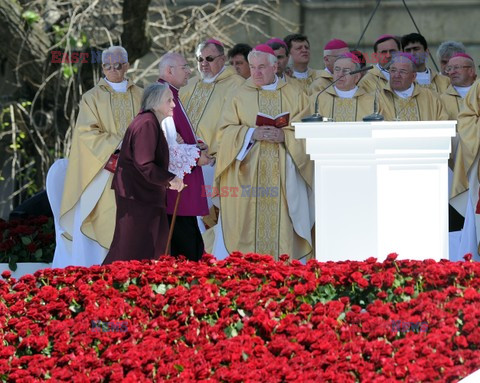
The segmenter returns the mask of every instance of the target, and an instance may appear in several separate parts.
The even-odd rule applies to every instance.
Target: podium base
[[[378,113],[374,113],[364,117],[363,120],[365,122],[380,121],[384,121],[384,117],[380,114]]]

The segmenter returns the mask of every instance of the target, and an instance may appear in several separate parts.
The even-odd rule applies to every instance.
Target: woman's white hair
[[[117,63],[115,62],[123,63],[127,63],[128,61],[128,54],[126,50],[126,49],[121,46],[110,46],[110,47],[102,52],[102,64],[109,63]]]
[[[154,83],[147,86],[144,90],[141,105],[141,109],[145,111],[153,110],[153,108],[157,106],[160,102],[165,92],[169,88],[168,84],[160,83]]]

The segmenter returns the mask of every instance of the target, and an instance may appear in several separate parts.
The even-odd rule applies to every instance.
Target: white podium
[[[352,122],[294,123],[297,138],[306,139],[306,151],[315,162],[315,195],[316,259],[320,261],[363,260],[374,256],[381,262],[389,253],[396,252],[401,259],[448,259],[448,182],[447,161],[450,153],[451,137],[455,135],[456,121],[384,122]]]

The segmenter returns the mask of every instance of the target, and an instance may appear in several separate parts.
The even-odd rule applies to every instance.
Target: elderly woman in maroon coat
[[[139,260],[156,258],[164,253],[166,246],[169,228],[166,212],[166,188],[181,191],[184,186],[183,181],[168,170],[169,162],[169,148],[164,134],[161,128],[161,121],[168,116],[172,116],[175,105],[171,91],[166,84],[155,83],[147,87],[144,92],[141,107],[141,111],[134,119],[127,130],[122,145],[114,178],[112,184],[115,193],[117,206],[116,225],[113,241],[108,254],[103,264],[108,264],[118,260]]]

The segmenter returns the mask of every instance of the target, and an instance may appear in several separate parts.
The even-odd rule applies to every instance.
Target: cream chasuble
[[[469,188],[467,176],[473,166],[480,149],[480,83],[477,79],[474,83],[465,98],[462,110],[458,113],[458,121],[457,128],[460,140],[455,163],[454,176],[451,197],[455,197]]]
[[[276,258],[285,253],[296,259],[312,256],[311,229],[313,225],[307,191],[311,190],[313,182],[313,164],[306,154],[304,141],[295,139],[293,126],[284,127],[285,143],[273,143],[262,141],[255,141],[246,156],[241,161],[236,158],[244,146],[245,137],[250,128],[255,127],[256,114],[260,112],[275,115],[286,111],[290,111],[290,121],[299,121],[308,111],[308,101],[305,95],[298,95],[298,89],[282,81],[278,82],[277,89],[272,91],[259,89],[250,78],[226,103],[220,121],[220,145],[217,158],[215,180],[220,192],[220,212],[224,242],[228,251],[256,252],[271,254]],[[298,193],[292,199],[291,192],[293,182]]]
[[[308,89],[308,94],[311,95],[316,95],[321,91],[331,84],[333,82],[333,78],[332,74],[325,70],[319,70],[317,71],[317,75],[316,77],[310,85]]]
[[[458,116],[458,133],[460,137],[460,141],[455,164],[454,177],[451,196],[456,197],[468,189],[468,201],[465,218],[465,225],[463,231],[470,233],[474,233],[477,247],[477,253],[472,252],[474,256],[473,260],[478,260],[478,246],[480,238],[480,202],[479,198],[480,194],[480,168],[479,164],[480,154],[480,83],[477,79],[465,97],[464,101],[464,105]],[[464,181],[468,175],[468,182]],[[463,164],[463,168],[459,165]]]
[[[301,89],[308,95],[310,91],[310,87],[314,80],[315,80],[320,77],[320,71],[309,68],[308,67],[307,73],[307,77],[305,78],[300,78],[292,77]]]
[[[444,93],[440,97],[443,104],[448,115],[448,120],[457,120],[459,112],[463,108],[464,100],[458,93],[454,87],[451,84]],[[452,138],[452,149],[449,161],[449,167],[454,170],[455,162],[455,157],[456,159],[459,144],[458,125],[456,127],[457,132],[457,136]],[[463,181],[459,181],[464,185],[468,185],[468,183],[464,169],[460,170],[461,169],[457,170],[457,175],[463,174],[465,177]],[[463,164],[464,163],[460,162],[459,166],[463,168]]]
[[[113,237],[116,215],[116,209],[114,193],[111,189],[113,174],[103,169],[110,156],[119,145],[128,126],[140,108],[141,99],[143,90],[129,81],[126,93],[116,93],[102,78],[95,87],[83,95],[75,128],[73,132],[72,144],[66,176],[60,215],[60,223],[66,230],[66,236],[72,239],[75,228],[81,222],[80,231],[87,237],[96,242],[105,249],[109,248]],[[82,201],[81,212],[75,207]],[[88,254],[84,254],[86,260],[88,264]]]
[[[191,78],[187,85],[179,90],[179,96],[194,130],[195,134],[203,140],[209,147],[209,154],[215,155],[217,151],[217,145],[218,121],[222,110],[225,99],[229,92],[234,91],[245,81],[242,77],[238,75],[233,67],[226,67],[212,83],[205,83],[198,77]]]
[[[364,89],[366,93],[374,92],[377,90],[380,92],[388,84],[388,80],[383,73],[376,64],[372,69],[367,72],[361,79],[358,84],[358,86]]]
[[[319,112],[322,116],[327,117],[339,122],[362,121],[365,116],[373,113],[374,105],[374,96],[365,92],[364,88],[358,88],[358,89],[352,98],[342,98],[338,96],[333,86],[319,96],[318,102],[319,108]],[[316,94],[312,94],[310,98],[311,111],[313,114]]]
[[[447,120],[448,116],[442,103],[436,93],[421,87],[417,84],[415,84],[412,96],[404,99],[395,94],[395,93],[388,84],[380,93],[379,104],[386,121],[392,121],[396,120],[403,121],[420,121]]]
[[[429,89],[435,92],[439,95],[443,94],[446,91],[450,84],[450,80],[449,77],[441,75],[431,69],[429,69],[430,73],[430,83],[428,84],[417,84],[421,87]]]

